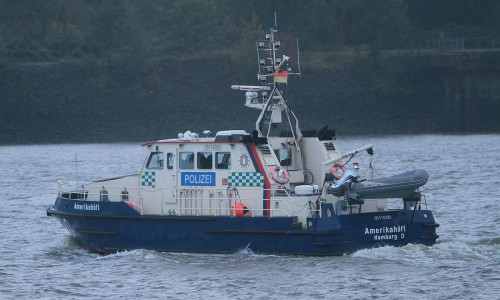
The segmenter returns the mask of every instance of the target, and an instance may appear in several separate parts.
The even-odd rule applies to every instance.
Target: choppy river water
[[[204,254],[162,253],[153,251],[137,250],[104,256],[88,252],[78,246],[59,222],[46,216],[45,209],[55,201],[58,179],[76,179],[75,153],[78,153],[78,180],[86,182],[114,175],[138,173],[145,153],[138,144],[103,144],[0,146],[0,299],[104,298],[113,299],[317,299],[498,299],[500,284],[500,135],[419,135],[415,136],[395,136],[343,138],[336,140],[342,153],[372,142],[375,152],[372,163],[379,175],[388,175],[416,168],[428,169],[430,180],[422,189],[437,222],[441,225],[436,231],[440,236],[435,246],[408,245],[402,248],[387,247],[362,251],[339,257],[313,257],[266,255],[257,255],[247,251],[226,255]],[[359,157],[360,164],[369,163],[369,158]]]

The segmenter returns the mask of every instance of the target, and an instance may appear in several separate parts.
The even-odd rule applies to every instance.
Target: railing
[[[109,201],[113,202],[126,201],[133,204],[134,209],[143,214],[168,215],[197,216],[218,216],[231,215],[235,216],[238,210],[237,203],[242,203],[247,211],[246,216],[258,216],[267,215],[271,217],[278,216],[294,216],[298,214],[310,214],[310,210],[308,197],[292,198],[287,190],[230,187],[225,189],[209,188],[194,188],[190,189],[160,188],[153,190],[141,188],[115,187],[101,187],[97,185],[73,185],[58,181],[58,193],[60,197],[80,200],[97,201]],[[269,201],[269,208],[263,207],[263,200]],[[271,195],[264,199],[263,195]]]
[[[403,210],[404,208],[404,202],[399,198],[400,199],[393,198],[389,198],[388,200],[387,198],[388,208],[390,210]],[[427,211],[428,207],[427,197],[423,194],[421,194],[421,200],[415,203],[414,205],[420,208],[423,206]]]
[[[212,215],[216,216],[223,215],[236,215],[236,211],[238,210],[237,203],[242,203],[245,207],[249,216],[265,215],[274,216],[292,216],[301,211],[292,207],[296,202],[286,190],[263,189],[237,188],[232,187],[225,189],[211,189],[207,190],[199,189],[179,189],[179,198],[166,200],[178,200],[179,215],[193,215],[197,216],[208,215]],[[269,208],[263,208],[263,201],[269,201]],[[271,195],[271,198],[263,198],[262,193]],[[212,196],[207,197],[202,194],[211,194]],[[212,197],[217,193],[218,197]]]
[[[99,190],[95,192],[96,188],[93,189],[89,188],[89,185],[82,184],[78,185],[73,184],[64,182],[60,180],[58,182],[58,196],[64,198],[76,200],[81,200],[88,201],[86,200],[103,201],[105,202],[110,201],[126,201],[132,204],[134,208],[142,214],[142,198],[140,197],[140,193],[133,193],[134,190],[139,190],[140,188],[123,189],[119,188],[107,188]],[[115,190],[121,189],[118,192],[114,192],[110,193],[108,189]],[[128,191],[125,194],[124,191]]]
[[[451,38],[445,38],[428,40],[425,48],[428,49],[440,50],[457,51],[480,51],[495,50],[500,49],[500,37],[491,36],[493,37],[473,37]]]

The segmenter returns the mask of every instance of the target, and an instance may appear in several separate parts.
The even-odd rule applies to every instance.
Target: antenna
[[[299,44],[299,40],[297,37],[297,52],[298,68],[298,75],[301,75],[300,62],[300,57]]]
[[[78,174],[78,162],[83,162],[78,160],[77,152],[75,152],[75,160],[72,162],[75,162],[76,176],[77,187],[79,185]]]
[[[277,16],[276,11],[274,11],[275,23],[275,28],[277,29],[278,28],[277,23]]]
[[[256,42],[257,59],[258,71],[258,79],[260,79],[261,69],[260,62],[259,47],[258,42]]]

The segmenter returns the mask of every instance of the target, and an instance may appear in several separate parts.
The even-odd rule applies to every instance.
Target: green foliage
[[[151,0],[147,1],[131,0],[0,0],[0,53],[3,62],[27,62],[50,61],[65,59],[105,58],[110,63],[127,64],[138,67],[152,59],[166,57],[183,60],[216,52],[229,51],[234,62],[240,62],[249,44],[255,42],[257,32],[274,25],[274,10],[278,15],[279,33],[286,32],[291,43],[297,37],[313,51],[330,51],[334,49],[370,49],[372,62],[377,65],[381,50],[404,48],[415,39],[434,37],[442,32],[447,36],[458,34],[468,35],[495,34],[500,33],[500,1],[442,0],[317,0],[313,1],[297,0]]]

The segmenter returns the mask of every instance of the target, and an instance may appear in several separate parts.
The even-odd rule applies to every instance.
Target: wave
[[[497,238],[493,239],[487,239],[477,243],[458,241],[442,241],[431,247],[420,245],[410,244],[400,248],[389,246],[379,248],[360,250],[350,255],[355,258],[362,258],[375,261],[389,261],[411,265],[418,263],[424,265],[440,266],[452,268],[466,266],[475,263],[481,264],[486,263],[491,260],[496,245],[500,244],[500,239]]]

